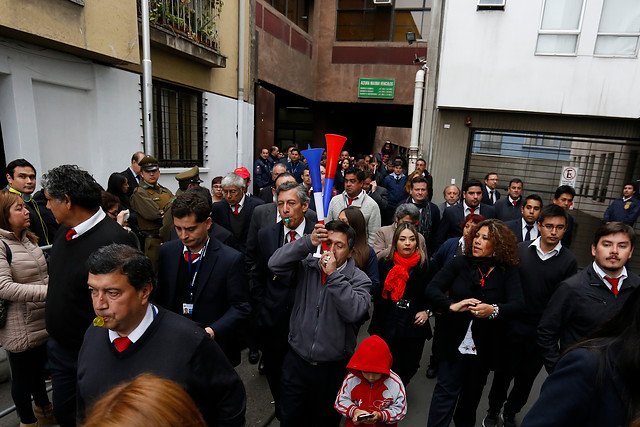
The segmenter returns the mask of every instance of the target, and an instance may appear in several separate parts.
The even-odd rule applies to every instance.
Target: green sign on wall
[[[394,99],[395,79],[379,79],[359,78],[358,98]]]

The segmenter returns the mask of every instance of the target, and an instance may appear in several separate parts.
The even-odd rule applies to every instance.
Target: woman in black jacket
[[[428,422],[428,427],[449,426],[453,417],[457,426],[474,426],[477,408],[489,371],[504,364],[500,358],[509,356],[506,344],[505,320],[523,308],[523,299],[518,270],[518,253],[516,239],[512,232],[499,220],[485,220],[476,225],[466,238],[465,256],[453,257],[427,286],[426,295],[430,306],[439,315],[438,326],[442,341],[437,349],[437,356],[440,361],[436,386],[432,398]]]
[[[374,295],[374,312],[368,333],[378,335],[388,344],[393,358],[392,370],[398,374],[406,386],[418,369],[425,341],[431,337],[426,300],[424,293],[425,287],[434,275],[435,270],[418,244],[418,233],[413,224],[403,223],[398,226],[394,234],[392,246],[389,256],[380,260],[379,269],[381,281],[384,285],[382,291]]]

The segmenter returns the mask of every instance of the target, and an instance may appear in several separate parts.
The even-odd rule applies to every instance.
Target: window
[[[168,167],[193,167],[194,165],[203,166],[203,101],[201,92],[153,80],[153,112],[154,116],[155,150],[156,156],[161,166]]]
[[[545,0],[538,38],[536,49],[536,54],[567,55],[575,55],[577,51],[578,37],[580,33],[582,17],[584,6],[584,0]]]
[[[266,0],[266,3],[272,6],[303,30],[308,32],[309,28],[309,0]]]
[[[372,0],[338,0],[336,41],[406,41],[406,32],[414,32],[419,40],[427,37],[429,33],[430,21],[431,0],[395,0],[393,5],[375,5]]]
[[[640,35],[640,2],[637,0],[604,0],[597,38],[594,53],[595,55],[612,56],[622,56],[633,57],[636,55],[638,47],[638,39]]]

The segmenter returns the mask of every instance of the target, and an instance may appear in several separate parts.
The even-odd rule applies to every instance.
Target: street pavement
[[[274,417],[274,407],[266,378],[258,373],[257,365],[252,365],[247,361],[248,351],[244,350],[241,364],[236,368],[243,381],[247,392],[247,427],[276,427],[280,424]],[[407,427],[422,427],[426,425],[429,406],[436,380],[430,380],[425,377],[425,372],[431,350],[431,341],[427,341],[423,354],[420,369],[407,387],[407,396],[408,410],[407,415],[400,425]],[[518,423],[534,403],[546,375],[543,369],[537,378],[528,403],[523,410],[517,417]],[[10,380],[0,384],[0,412],[13,405],[10,394]],[[488,407],[487,393],[490,387],[492,377],[490,374],[477,414],[477,423],[479,427]],[[15,412],[0,418],[0,427],[18,427],[19,423]],[[366,331],[368,324],[366,324],[360,329],[359,342],[368,336]]]

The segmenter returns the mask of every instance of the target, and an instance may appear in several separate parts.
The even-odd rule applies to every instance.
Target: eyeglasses
[[[114,217],[118,217],[117,216],[119,212],[118,209],[116,209],[112,211],[107,211],[108,214]]]
[[[227,190],[223,189],[222,191],[224,195],[225,194],[234,195],[238,193],[238,190],[236,189]]]
[[[555,226],[551,224],[543,224],[542,226],[548,231],[553,231],[554,229],[558,231],[562,231],[566,229],[566,225],[559,225]]]

